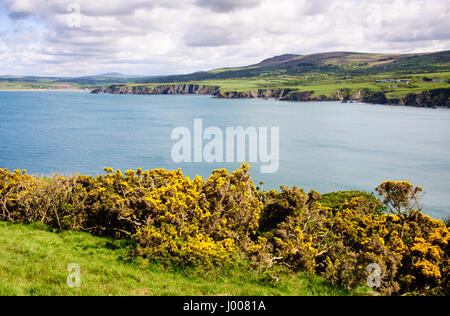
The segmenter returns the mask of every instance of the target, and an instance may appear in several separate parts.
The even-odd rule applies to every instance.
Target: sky
[[[306,54],[337,51],[396,53],[412,53],[450,50],[450,0],[176,0],[0,0],[0,75],[79,76],[116,72],[131,75],[157,75],[189,73],[219,68],[255,64],[267,58],[284,54]]]

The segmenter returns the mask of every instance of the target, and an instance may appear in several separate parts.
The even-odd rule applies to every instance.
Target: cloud
[[[13,19],[24,19],[31,16],[31,14],[30,13],[22,12],[14,12],[9,14],[9,17]]]
[[[287,53],[307,54],[328,51],[391,52],[398,53],[432,51],[450,49],[450,3],[446,1],[424,0],[375,0],[371,1],[349,0],[187,0],[183,1],[155,0],[0,0],[0,21],[8,19],[8,23],[1,23],[0,42],[0,68],[2,73],[67,76],[114,72],[150,75],[185,73],[227,66],[238,66],[256,63],[266,58]],[[80,27],[71,27],[70,19],[75,16],[67,10],[72,3],[78,4],[80,11],[79,19]]]
[[[302,9],[301,12],[306,15],[313,15],[322,14],[328,12],[333,6],[333,2],[335,1],[329,0],[317,0],[313,1],[305,1]]]
[[[217,47],[229,45],[236,45],[242,42],[243,39],[236,33],[231,32],[226,29],[214,28],[194,28],[187,32],[186,32],[183,38],[186,45],[190,47]]]
[[[205,7],[209,9],[214,12],[221,13],[231,12],[236,10],[256,7],[261,4],[261,0],[198,0],[194,3],[200,7]]]

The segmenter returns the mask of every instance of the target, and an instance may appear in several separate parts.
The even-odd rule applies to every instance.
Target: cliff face
[[[388,100],[385,94],[381,92],[371,94],[362,96],[360,100],[365,103],[376,104],[387,104],[388,102]]]
[[[261,89],[241,92],[235,91],[220,91],[220,87],[214,86],[197,85],[189,84],[177,84],[175,85],[136,86],[122,85],[112,85],[107,87],[103,87],[93,90],[92,93],[97,94],[105,93],[112,94],[132,94],[155,95],[180,94],[196,94],[211,95],[217,98],[255,98],[274,99],[284,101],[336,101],[341,100],[337,97],[330,98],[325,96],[313,96],[314,92],[312,91],[301,92],[290,89]]]
[[[450,108],[450,88],[441,88],[443,89],[427,90],[416,94],[414,93],[409,94],[404,97],[400,98],[388,99],[384,92],[375,92],[368,89],[361,89],[354,92],[347,89],[341,89],[336,91],[336,98],[344,102],[351,101],[358,101],[371,104],[402,105],[400,106],[429,107],[445,107]]]
[[[249,91],[243,92],[237,92],[229,91],[221,92],[216,95],[217,98],[254,98],[277,99],[284,99],[289,98],[289,95],[293,93],[291,89],[260,89],[258,90]]]
[[[104,87],[97,89],[93,90],[92,93],[97,94],[101,93],[116,94],[140,94],[149,95],[184,94],[195,94],[216,95],[219,91],[219,87],[201,85],[185,84],[180,84],[178,85],[168,85],[146,86],[113,85],[108,87]]]
[[[438,89],[434,90],[424,91],[418,94],[408,94],[406,97],[402,98],[400,104],[407,105],[415,106],[432,107],[450,107],[450,88],[446,88],[442,89]]]
[[[405,96],[405,97],[394,99],[387,99],[384,93],[374,93],[365,97],[361,99],[362,102],[374,104],[402,105],[404,106],[427,107],[443,107],[450,108],[450,88],[444,88],[442,89],[428,90],[416,94],[412,93]]]
[[[255,98],[274,99],[282,101],[295,101],[299,102],[318,101],[340,101],[344,102],[353,101],[357,101],[372,104],[379,104],[398,105],[422,107],[446,107],[450,108],[450,88],[439,89],[426,91],[416,94],[409,94],[403,98],[395,99],[388,99],[384,93],[380,92],[375,92],[368,89],[362,89],[355,91],[348,89],[338,89],[333,97],[328,97],[323,95],[315,96],[313,91],[306,91],[302,92],[291,89],[261,89],[241,92],[235,91],[220,91],[220,87],[216,86],[212,86],[189,84],[176,84],[174,85],[136,86],[120,85],[114,85],[93,90],[92,93],[127,94],[161,95],[194,94],[211,95],[217,98]]]

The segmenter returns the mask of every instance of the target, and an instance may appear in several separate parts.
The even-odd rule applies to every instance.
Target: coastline
[[[214,98],[231,99],[271,99],[279,101],[302,102],[322,102],[339,101],[343,103],[358,102],[369,104],[377,104],[393,106],[406,106],[424,108],[450,108],[450,88],[445,88],[430,90],[426,90],[416,93],[410,93],[403,97],[393,99],[389,99],[384,92],[375,92],[368,89],[361,89],[353,91],[346,89],[340,89],[336,90],[335,95],[330,97],[323,95],[314,95],[314,91],[300,91],[293,89],[285,88],[263,89],[242,92],[236,91],[221,91],[220,86],[211,86],[196,84],[161,84],[163,85],[141,86],[113,85],[92,90],[91,94],[118,94],[141,95],[208,95]]]
[[[89,93],[93,90],[89,89],[73,89],[75,88],[69,89],[6,89],[0,88],[0,92],[82,92]]]

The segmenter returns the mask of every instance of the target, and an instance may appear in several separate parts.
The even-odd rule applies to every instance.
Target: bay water
[[[25,169],[31,174],[40,175],[80,173],[94,175],[102,174],[104,166],[123,170],[165,168],[169,170],[181,168],[186,176],[208,177],[214,169],[225,168],[232,171],[239,167],[240,163],[175,163],[171,156],[172,146],[177,142],[171,139],[172,130],[177,127],[193,128],[195,119],[202,119],[204,127],[214,126],[224,130],[228,127],[280,127],[280,168],[275,174],[262,174],[258,163],[252,165],[251,173],[256,185],[263,180],[265,189],[278,189],[280,185],[298,187],[323,193],[342,190],[361,190],[373,192],[375,187],[384,180],[407,180],[414,184],[423,186],[426,193],[424,199],[425,213],[439,219],[450,215],[450,110],[387,106],[356,103],[342,104],[338,102],[306,102],[302,103],[249,99],[215,99],[208,96],[126,95],[99,95],[77,92],[0,92],[0,168]]]

